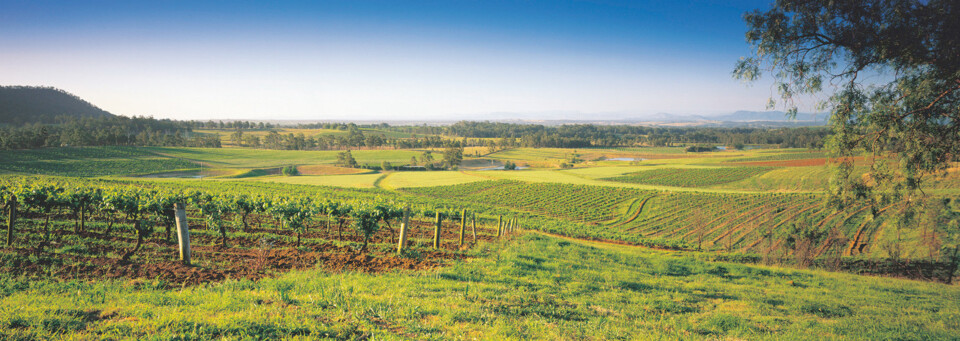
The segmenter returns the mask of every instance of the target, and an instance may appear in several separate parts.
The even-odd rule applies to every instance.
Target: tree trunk
[[[472,213],[472,229],[473,243],[476,244],[477,240],[476,220],[476,214],[474,213]]]
[[[342,233],[342,228],[345,221],[343,220],[345,219],[338,219],[338,241],[342,241],[343,240]]]
[[[958,269],[958,262],[960,262],[960,245],[954,248],[952,257],[951,258],[950,268],[945,283],[948,284],[952,284],[952,281]]]
[[[389,230],[391,234],[391,239],[396,239],[396,231],[394,230],[389,222],[389,219],[385,219],[384,221],[388,227]]]
[[[301,245],[301,230],[298,229],[297,232],[297,243],[296,245],[298,249]]]
[[[47,213],[45,218],[44,229],[44,240],[45,242],[49,242],[50,236],[50,230],[49,226],[50,222],[50,217],[51,213]]]
[[[436,214],[436,224],[433,243],[433,247],[436,248],[440,248],[440,241],[441,225],[442,221],[441,219],[441,215],[438,211]]]
[[[402,254],[403,250],[406,245],[407,241],[407,235],[409,227],[409,205],[405,208],[403,218],[401,222],[400,230],[400,234],[398,242],[398,254]]]
[[[466,225],[466,211],[464,208],[461,213],[461,220],[459,238],[459,246],[463,248],[464,241],[464,237]]]
[[[184,205],[180,203],[174,204],[175,220],[177,226],[178,244],[180,260],[186,265],[191,265],[191,253],[189,229],[187,221],[186,211]]]
[[[245,233],[249,232],[249,228],[247,220],[248,216],[249,213],[244,213],[241,218],[243,226],[243,232]]]
[[[80,213],[79,211],[80,218],[80,222],[79,231],[81,232],[85,232],[85,223],[86,217],[85,213],[86,213],[85,205],[80,207]]]
[[[12,246],[13,236],[13,231],[15,224],[16,217],[17,199],[15,196],[11,196],[10,202],[8,204],[8,216],[7,229],[6,244],[8,247]]]
[[[106,232],[105,230],[105,235],[109,235],[112,234],[112,228],[115,222],[113,219],[109,219],[108,217],[108,224]]]
[[[137,234],[137,240],[134,248],[129,251],[120,258],[125,261],[129,259],[133,254],[139,250],[142,244],[143,240],[143,231],[141,228],[141,224],[138,218],[134,223],[134,228]]]
[[[220,222],[219,231],[221,235],[221,246],[223,247],[227,247],[227,240],[226,229],[222,222]],[[298,245],[299,247],[299,243],[298,241]]]

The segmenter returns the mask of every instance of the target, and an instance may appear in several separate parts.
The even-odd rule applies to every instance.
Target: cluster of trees
[[[492,151],[516,147],[550,148],[618,147],[639,145],[656,146],[670,146],[696,144],[717,144],[724,145],[747,144],[771,144],[783,147],[821,148],[825,137],[829,134],[829,129],[821,127],[785,128],[766,128],[658,127],[619,125],[597,125],[585,124],[550,126],[531,124],[518,124],[491,122],[477,122],[461,121],[449,126],[415,126],[391,127],[390,130],[422,134],[432,134],[464,138],[472,138],[477,140],[465,140],[472,146],[486,146]]]
[[[215,129],[238,130],[260,130],[277,128],[278,126],[272,123],[243,121],[217,121],[209,120],[205,122],[203,121],[194,121],[185,121],[185,124],[192,129]]]
[[[244,134],[243,130],[237,129],[230,136],[231,142],[239,146],[255,148],[290,150],[326,150],[368,147],[379,148],[388,145],[386,137],[382,134],[365,134],[359,129],[351,130],[345,135],[338,134],[334,135],[330,134],[315,136],[307,136],[302,133],[292,134],[294,133],[282,134],[276,131],[271,131],[263,136]]]
[[[419,158],[415,157],[411,157],[408,166],[421,166],[429,170],[456,169],[463,160],[463,147],[457,146],[453,146],[445,149],[439,161],[435,159],[432,151],[424,151]],[[341,167],[356,168],[362,166],[355,160],[350,149],[337,154],[337,160],[334,165]],[[396,169],[389,162],[383,161],[379,166],[381,170],[387,170]],[[376,166],[365,165],[364,168],[369,168],[376,169]]]
[[[59,122],[54,124],[44,123],[31,123],[15,126],[0,127],[0,149],[28,149],[48,147],[73,146],[175,146],[202,147],[221,147],[219,136],[193,133],[191,129],[182,122],[167,119],[159,120],[152,118],[142,117],[105,116],[94,118],[85,117],[73,118],[61,117]]]

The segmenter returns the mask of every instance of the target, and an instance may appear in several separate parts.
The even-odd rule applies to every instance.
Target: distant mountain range
[[[779,111],[765,111],[761,112],[753,111],[738,111],[733,113],[715,116],[693,115],[678,115],[662,113],[653,116],[651,121],[672,122],[687,122],[708,121],[731,122],[754,122],[758,121],[773,122],[806,122],[826,124],[830,114],[822,113],[799,113],[792,119],[787,117],[785,112]]]
[[[44,123],[54,123],[57,116],[88,117],[104,117],[113,115],[74,95],[63,90],[50,87],[13,86],[0,86],[0,124],[14,124],[14,125],[39,122]]]
[[[493,113],[487,118],[478,116],[472,120],[485,120],[514,123],[532,123],[548,125],[575,124],[597,124],[601,125],[620,124],[630,124],[664,126],[701,126],[724,127],[781,127],[804,126],[820,126],[827,125],[830,115],[826,113],[798,113],[795,118],[788,118],[784,111],[739,111],[727,114],[715,115],[702,115],[661,113],[650,115],[623,113],[589,113],[557,111],[553,112],[529,113]]]

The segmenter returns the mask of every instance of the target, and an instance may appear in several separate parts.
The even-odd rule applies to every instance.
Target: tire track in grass
[[[686,239],[687,237],[692,235],[706,226],[710,226],[718,221],[736,213],[736,211],[731,211],[718,217],[699,227],[695,227],[694,229],[690,229],[684,234],[679,239]],[[690,224],[685,227],[690,228]]]
[[[790,216],[786,218],[774,225],[771,229],[775,230],[787,222],[792,220],[798,216],[803,213],[819,206],[819,204],[813,204],[802,209]],[[760,243],[763,239],[758,239],[749,245],[746,249],[751,249]],[[779,245],[779,242],[776,244]]]
[[[382,182],[388,177],[394,173],[391,172],[385,172],[374,180],[373,185],[375,188],[389,190],[393,188],[387,188],[383,186],[382,187]]]
[[[786,208],[779,212],[775,212],[770,216],[762,221],[758,222],[752,229],[744,230],[742,232],[738,237],[734,244],[738,244],[744,241],[749,234],[756,231],[756,229],[765,224],[777,218],[781,213],[788,212],[807,203],[802,202]],[[750,248],[749,246],[743,248],[740,252],[746,252]],[[766,212],[757,215],[762,217]],[[775,210],[777,206],[770,209]]]
[[[684,223],[694,217],[692,215],[688,215],[685,219],[681,219],[681,220],[677,222],[677,227],[665,235],[660,236],[666,238],[671,238],[676,234],[681,232],[689,228],[690,224]],[[724,216],[720,216],[706,223],[705,225],[709,225],[722,218]],[[682,239],[685,236],[681,236]]]
[[[814,255],[815,258],[821,256],[825,252],[840,239],[829,238],[817,249]],[[866,205],[845,216],[834,228],[842,228],[842,226],[846,224],[846,222],[854,216],[870,207]],[[821,226],[826,222],[826,218],[821,224]]]
[[[830,237],[827,240],[823,242],[814,254],[814,258],[819,257],[825,252],[838,242],[842,242],[842,239]],[[859,209],[849,214],[841,219],[839,224],[833,227],[835,228],[842,228],[847,222],[851,218],[856,215],[870,207],[865,205]]]
[[[727,231],[723,233],[719,236],[708,242],[708,246],[714,246],[717,242],[741,228],[740,226],[745,226],[745,224],[754,218],[761,216],[759,214],[751,217],[745,221],[739,224],[734,228]],[[719,225],[707,233],[709,234],[714,232],[720,228],[728,225],[734,221],[743,217],[743,216],[764,208],[770,207],[770,210],[774,208],[767,205],[759,206],[744,213],[737,217],[732,221]]]
[[[634,214],[626,220],[611,226],[612,227],[618,227],[632,222],[638,218],[642,212],[645,206],[648,201],[657,196],[655,195],[644,198],[639,204],[639,206]],[[632,231],[639,227],[639,225],[626,230],[624,231]]]
[[[863,222],[859,227],[852,240],[846,252],[846,255],[851,256],[853,251],[858,245],[865,227],[871,222],[875,221],[875,219],[868,219]],[[888,209],[897,204],[895,203],[882,208],[878,211],[876,215],[878,215]]]

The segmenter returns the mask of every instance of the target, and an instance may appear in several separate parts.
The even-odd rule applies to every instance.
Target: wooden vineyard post
[[[174,205],[175,213],[175,218],[177,227],[178,243],[180,254],[180,260],[186,265],[191,265],[191,259],[190,236],[187,222],[187,218],[185,209],[183,203],[178,203]]]
[[[462,247],[464,243],[464,238],[466,223],[466,211],[464,208],[461,212],[461,220],[459,238],[459,246]]]
[[[441,213],[438,211],[436,214],[436,224],[433,243],[434,248],[440,248],[440,242],[441,224],[442,222],[441,217]]]
[[[16,218],[16,211],[18,202],[16,196],[11,196],[10,200],[8,204],[8,215],[6,243],[7,247],[12,246],[13,232],[14,227]]]
[[[476,244],[477,240],[476,220],[476,215],[474,211],[472,214],[472,227],[473,243]]]
[[[398,254],[402,254],[403,248],[405,247],[407,240],[407,231],[409,223],[409,215],[410,209],[408,205],[404,211],[403,215],[403,219],[400,227],[400,231],[398,245],[398,251],[397,249]]]
[[[499,215],[498,218],[498,223],[497,238],[500,238],[503,232],[503,219],[502,215]]]

